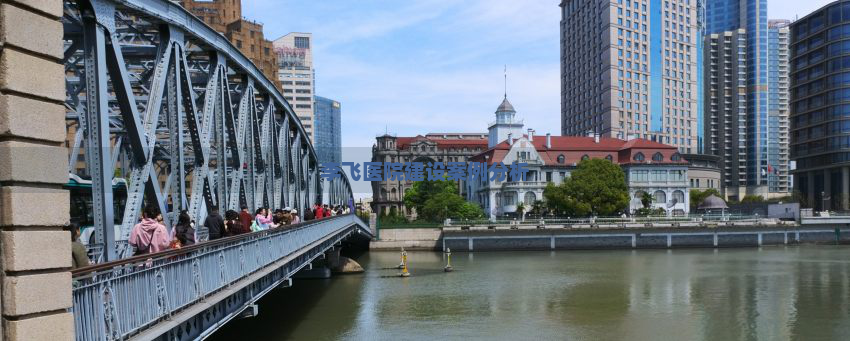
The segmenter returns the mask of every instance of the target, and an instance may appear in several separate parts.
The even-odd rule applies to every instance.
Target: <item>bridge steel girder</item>
[[[293,109],[271,81],[224,37],[177,4],[166,0],[65,0],[64,8],[67,127],[77,129],[70,137],[69,173],[92,181],[92,203],[95,232],[92,248],[104,250],[95,261],[109,261],[131,256],[133,251],[126,242],[145,205],[158,205],[169,230],[181,210],[187,210],[197,223],[203,222],[211,206],[237,210],[242,206],[280,208],[288,206],[298,209],[301,216],[314,203],[321,201],[328,183],[319,179],[317,155]],[[338,205],[352,196],[348,179],[343,177],[333,195]],[[126,184],[126,198],[115,198],[114,189],[122,183]],[[85,167],[78,165],[81,155],[85,160]]]

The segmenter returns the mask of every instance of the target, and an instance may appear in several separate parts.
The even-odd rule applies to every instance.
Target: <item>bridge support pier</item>
[[[0,56],[0,256],[0,284],[2,303],[2,322],[0,326],[0,340],[72,340],[74,335],[73,316],[67,309],[71,307],[71,251],[70,234],[62,229],[69,219],[69,196],[62,186],[68,179],[64,121],[65,79],[63,64],[63,29],[60,19],[63,14],[63,2],[58,0],[36,1],[8,0],[0,4],[0,40],[3,46]]]

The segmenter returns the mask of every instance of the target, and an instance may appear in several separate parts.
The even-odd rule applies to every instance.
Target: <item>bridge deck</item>
[[[235,316],[270,290],[290,280],[291,276],[346,238],[356,235],[371,239],[371,232],[356,215],[349,214],[300,224],[290,229],[275,229],[221,239],[184,248],[92,266],[74,271],[74,285],[73,296],[77,340],[104,340],[120,338],[157,339],[193,339],[207,335]]]

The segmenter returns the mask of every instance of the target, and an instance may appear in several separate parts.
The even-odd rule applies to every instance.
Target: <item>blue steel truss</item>
[[[94,243],[103,245],[103,261],[128,257],[132,252],[125,243],[145,204],[158,204],[169,228],[176,222],[177,212],[186,209],[198,223],[203,221],[212,206],[238,210],[239,206],[281,208],[287,206],[297,208],[301,216],[314,202],[347,205],[352,197],[350,184],[345,176],[332,182],[320,180],[316,153],[292,108],[272,82],[263,76],[259,69],[224,37],[177,4],[166,0],[82,0],[64,2],[64,25],[66,84],[66,115],[69,137],[69,173],[92,179],[92,208],[96,230]],[[126,179],[128,186],[124,212],[114,212],[113,181],[117,176]],[[122,223],[114,224],[116,214]]]

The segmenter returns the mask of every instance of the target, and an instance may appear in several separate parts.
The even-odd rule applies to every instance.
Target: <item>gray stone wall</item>
[[[0,337],[4,340],[72,340],[74,335],[71,309],[70,236],[62,228],[69,218],[69,198],[62,186],[67,180],[67,148],[63,145],[65,138],[64,102],[65,91],[61,16],[63,12],[62,0],[2,0],[0,4],[0,142],[0,243],[2,287],[2,319]]]

